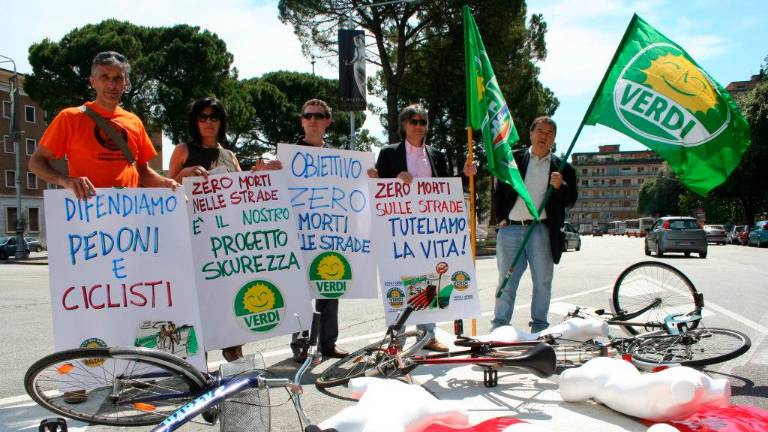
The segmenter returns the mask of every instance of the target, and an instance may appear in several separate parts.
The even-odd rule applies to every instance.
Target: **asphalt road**
[[[752,340],[752,349],[740,358],[712,368],[709,372],[714,376],[730,378],[733,390],[733,401],[768,408],[768,343],[764,340],[768,334],[768,250],[729,245],[723,246],[711,245],[707,259],[666,256],[662,260],[682,270],[705,296],[706,311],[705,321],[708,326],[732,328],[748,334]],[[4,348],[0,353],[0,364],[4,373],[0,374],[0,430],[18,430],[48,416],[25,397],[22,380],[25,371],[34,361],[53,350],[51,316],[47,266],[0,264],[0,335]],[[642,240],[619,237],[588,237],[584,237],[581,251],[571,251],[564,254],[561,264],[556,266],[550,322],[555,323],[566,308],[574,304],[593,307],[607,307],[611,288],[617,276],[624,268],[638,261],[659,259],[644,256]],[[342,303],[340,310],[340,347],[353,350],[367,343],[384,330],[383,310],[379,300],[350,300]],[[482,257],[476,262],[483,316],[477,320],[478,335],[488,332],[498,274],[494,257]],[[325,395],[308,384],[303,398],[306,412],[312,420],[321,420],[351,404],[342,388]],[[272,371],[279,375],[291,375],[296,368],[289,358],[288,337],[280,337],[246,345],[246,353],[262,352]],[[513,318],[514,325],[524,329],[529,319],[530,277],[526,273],[518,291],[517,309]],[[273,409],[273,430],[296,430],[296,416],[288,404]],[[219,353],[211,353],[209,360],[213,368],[221,359]],[[184,430],[214,430],[208,425],[193,425]],[[274,392],[272,404],[285,400],[284,393]],[[439,328],[452,332],[452,323],[442,323]],[[101,427],[88,427],[89,431],[107,430]],[[314,370],[319,373],[329,361]],[[465,327],[468,333],[471,326],[467,323]]]

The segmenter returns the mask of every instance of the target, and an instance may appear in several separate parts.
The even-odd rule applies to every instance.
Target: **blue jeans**
[[[416,326],[417,330],[423,330],[426,334],[430,334],[434,339],[436,323],[431,323],[429,324],[420,324]]]
[[[517,290],[521,278],[526,269],[530,264],[533,287],[530,326],[533,332],[541,331],[549,326],[547,318],[551,295],[554,264],[552,258],[548,228],[541,223],[537,223],[534,227],[526,247],[506,285],[502,290],[500,297],[496,298],[494,317],[491,323],[492,329],[504,325],[509,325],[513,314]],[[496,250],[499,275],[499,284],[501,284],[517,253],[524,239],[529,226],[513,225],[498,229]]]

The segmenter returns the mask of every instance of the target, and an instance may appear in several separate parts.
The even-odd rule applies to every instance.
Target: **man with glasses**
[[[122,95],[129,86],[130,65],[124,56],[114,51],[98,53],[92,61],[90,83],[96,94],[95,100],[80,107],[66,108],[57,115],[45,131],[39,146],[30,158],[29,169],[45,181],[72,190],[77,198],[84,199],[94,195],[96,187],[168,187],[175,188],[179,186],[176,181],[162,176],[149,167],[148,163],[157,153],[140,119],[119,106]],[[111,133],[102,129],[85,111],[86,107],[105,120],[109,127],[126,142],[135,162],[131,163],[119,145],[110,137]],[[61,174],[53,168],[50,161],[67,157],[69,175]]]
[[[368,169],[368,175],[373,178],[398,178],[408,185],[414,178],[435,177],[449,177],[445,155],[425,143],[428,130],[428,112],[421,104],[412,104],[402,109],[398,116],[402,141],[385,147],[380,151],[376,164],[376,168]],[[442,352],[446,352],[450,349],[435,337],[435,324],[418,324],[417,329],[430,333],[433,337],[424,349]],[[465,163],[464,172],[465,176],[476,173],[476,167]]]
[[[297,144],[302,146],[325,147],[324,135],[326,130],[332,123],[332,110],[326,102],[319,99],[310,99],[303,104],[301,118],[301,125],[304,131],[303,137],[298,140]],[[338,311],[339,301],[335,299],[315,299],[315,310],[321,314],[318,347],[323,356],[327,358],[345,358],[349,353],[336,347],[338,335]],[[292,339],[291,346],[294,362],[303,363],[307,355],[307,347],[299,346],[298,341],[299,333],[294,333]],[[278,160],[269,162],[261,162],[265,169],[282,167]]]
[[[492,329],[510,324],[515,303],[517,287],[526,268],[530,263],[533,286],[530,327],[532,332],[539,332],[549,326],[547,319],[552,287],[554,264],[559,263],[563,248],[564,234],[561,230],[565,219],[565,208],[573,206],[578,196],[575,171],[567,162],[560,173],[561,160],[552,153],[556,132],[556,124],[551,118],[544,116],[535,119],[530,128],[531,147],[515,151],[513,156],[529,193],[535,205],[540,208],[548,187],[552,186],[553,190],[540,216],[541,222],[532,225],[532,217],[515,190],[506,183],[498,182],[498,188],[494,196],[498,227],[497,240],[497,262],[500,284],[503,280],[524,240],[528,228],[532,231],[523,253],[506,285],[502,288],[501,295],[496,300]]]

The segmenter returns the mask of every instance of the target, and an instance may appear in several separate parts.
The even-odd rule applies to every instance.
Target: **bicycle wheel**
[[[219,424],[221,432],[271,431],[270,392],[268,388],[250,388],[228,398],[220,404]],[[256,370],[264,371],[266,367],[262,355],[258,353],[234,361],[222,364],[219,369],[219,375],[222,381],[243,373]]]
[[[388,334],[380,341],[371,344],[344,357],[327,368],[317,379],[315,383],[317,387],[322,389],[346,384],[350,379],[366,375],[367,372],[376,370],[376,376],[387,378],[399,377],[411,370],[403,371],[395,364],[396,359],[385,351],[390,344],[391,338]],[[426,344],[431,337],[422,330],[414,330],[399,334],[395,343],[401,347],[400,357],[407,357],[414,354]]]
[[[631,321],[662,324],[667,316],[671,314],[687,314],[693,312],[702,306],[702,301],[691,281],[680,271],[666,263],[649,261],[645,261],[634,264],[623,271],[615,282],[612,295],[611,307],[614,314],[621,312],[629,314],[643,309],[655,301],[659,301],[658,305],[631,319]],[[635,335],[640,334],[642,329],[626,325],[622,327],[630,334]],[[689,329],[698,327],[698,321],[689,322]]]
[[[680,335],[668,335],[663,330],[640,335],[636,339],[629,347],[629,352],[635,361],[648,368],[659,365],[672,364],[678,364],[691,367],[701,367],[730,360],[743,354],[750,348],[751,344],[749,337],[739,331],[717,328],[699,328]]]
[[[207,378],[192,365],[177,357],[159,351],[140,348],[79,348],[55,353],[38,360],[27,370],[24,380],[26,391],[38,404],[51,411],[70,418],[96,424],[119,426],[135,426],[156,424],[194,398],[207,386]]]

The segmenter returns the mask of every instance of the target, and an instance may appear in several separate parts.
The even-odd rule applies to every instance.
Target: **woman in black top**
[[[223,104],[217,98],[207,97],[195,101],[191,106],[188,118],[189,130],[192,139],[187,143],[178,144],[172,154],[169,165],[169,176],[181,184],[183,177],[194,176],[203,176],[207,177],[209,173],[221,173],[241,171],[238,161],[233,152],[224,148],[221,143],[226,143],[227,114]],[[227,347],[222,350],[223,357],[228,361],[233,361],[242,357],[242,345]]]

